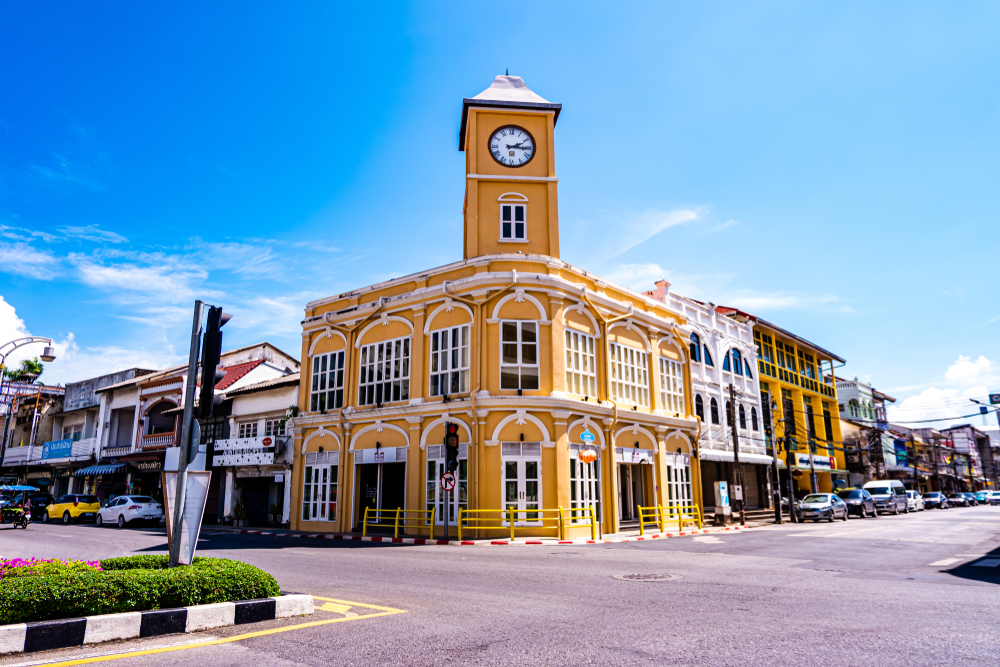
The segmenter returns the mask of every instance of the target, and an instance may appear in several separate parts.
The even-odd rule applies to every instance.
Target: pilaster
[[[557,396],[565,396],[566,388],[566,376],[565,339],[563,315],[564,311],[564,301],[557,296],[550,294],[549,299],[550,310],[551,358],[551,394]]]
[[[409,426],[409,445],[407,450],[406,473],[406,509],[424,509],[424,505],[421,501],[421,490],[425,486],[422,482],[424,476],[423,472],[426,468],[425,452],[419,445],[422,435],[422,428],[423,416],[407,416],[406,420]],[[414,521],[416,528],[410,530],[411,534],[418,534],[423,531],[423,521]],[[416,517],[420,515],[410,515]]]
[[[568,429],[568,421],[571,415],[570,411],[552,411],[554,422],[554,457],[556,488],[556,507],[570,508],[570,493],[568,473],[569,454]]]

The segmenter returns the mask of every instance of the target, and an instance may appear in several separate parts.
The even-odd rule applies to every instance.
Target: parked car
[[[151,525],[158,525],[160,520],[163,516],[163,506],[152,498],[147,496],[120,496],[111,500],[97,512],[96,521],[97,525],[116,524],[120,529],[131,523],[145,523]]]
[[[979,491],[974,494],[978,504],[988,504],[990,499],[991,491]]]
[[[925,508],[925,503],[920,493],[909,489],[906,493],[908,511],[923,511]]]
[[[953,493],[948,496],[949,502],[952,506],[958,506],[967,507],[970,505],[969,500],[963,493],[957,492],[959,493]]]
[[[870,493],[875,500],[877,510],[897,514],[901,511],[908,512],[906,489],[899,480],[880,480],[866,483],[863,488]]]
[[[94,495],[69,494],[60,497],[54,503],[47,505],[46,512],[42,514],[42,522],[47,522],[61,519],[64,524],[85,519],[94,519],[100,507],[100,500]]]
[[[876,504],[874,499],[869,492],[863,489],[852,489],[839,491],[837,495],[843,500],[847,507],[849,515],[856,514],[862,518],[873,517],[877,516]]]
[[[923,494],[923,497],[925,508],[930,509],[934,508],[941,509],[948,509],[951,505],[946,496],[939,492],[934,491]]]
[[[963,492],[962,494],[967,500],[970,506],[977,506],[979,503],[976,497],[975,493],[969,492]]]
[[[42,492],[23,492],[14,496],[10,503],[15,506],[24,506],[25,495],[30,502],[30,512],[29,516],[32,521],[43,520],[46,508],[53,502],[53,498],[50,494]]]
[[[848,521],[848,508],[844,501],[835,494],[811,494],[802,499],[800,506],[800,516],[805,520],[810,519],[817,522],[824,518],[831,522],[838,518]]]
[[[990,505],[995,505],[1000,504],[1000,491],[990,491],[989,494],[988,501]]]

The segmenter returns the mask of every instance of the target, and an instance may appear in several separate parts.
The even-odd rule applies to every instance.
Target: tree
[[[43,373],[44,367],[42,363],[37,358],[23,360],[19,368],[9,369],[3,370],[6,377],[12,381],[19,382],[33,382]]]

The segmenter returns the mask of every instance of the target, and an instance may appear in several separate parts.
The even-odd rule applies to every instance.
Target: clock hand
[[[512,145],[506,145],[507,149],[514,148],[518,148],[523,150],[526,148],[523,146],[523,142],[520,142],[520,143]]]

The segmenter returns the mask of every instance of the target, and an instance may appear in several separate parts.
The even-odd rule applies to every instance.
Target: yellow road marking
[[[327,603],[337,603],[336,606],[357,607],[379,610],[378,612],[364,615],[356,615],[346,611],[340,613],[348,613],[346,617],[311,622],[290,626],[241,634],[234,636],[207,641],[181,645],[134,651],[124,653],[78,659],[60,662],[42,664],[37,667],[66,667],[169,652],[225,644],[256,637],[271,635],[294,630],[364,619],[406,613],[406,610],[392,608],[313,596],[317,600],[321,600]],[[335,611],[332,609],[322,609],[328,605],[324,604],[320,609],[327,611]]]

